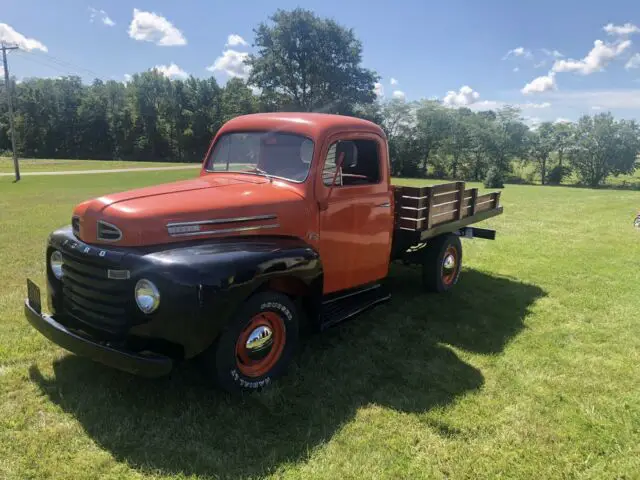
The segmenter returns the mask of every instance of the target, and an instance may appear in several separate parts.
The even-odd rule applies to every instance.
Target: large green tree
[[[575,143],[569,152],[570,161],[578,174],[582,182],[592,187],[600,186],[610,175],[626,174],[633,172],[637,166],[637,158],[640,151],[640,126],[634,121],[622,120],[616,121],[610,113],[603,113],[593,116],[584,116],[580,118],[576,126],[575,135]]]
[[[415,114],[416,104],[395,98],[383,103],[381,109],[381,124],[388,138],[389,152],[393,175],[415,177],[420,175],[419,161],[422,156],[422,147],[420,143]]]
[[[258,48],[257,54],[249,56],[247,62],[251,69],[249,84],[260,88],[265,96],[278,103],[283,109],[305,111],[319,111],[331,113],[351,113],[355,105],[372,103],[375,99],[374,84],[379,78],[374,72],[362,67],[362,44],[355,36],[353,30],[345,28],[333,20],[321,18],[308,10],[298,8],[291,11],[278,10],[271,18],[269,23],[261,23],[255,30],[255,44]]]
[[[547,179],[547,167],[550,154],[557,149],[557,142],[556,131],[552,122],[542,122],[536,130],[531,132],[527,139],[527,143],[529,155],[536,163],[541,175],[541,183],[544,185]]]
[[[430,100],[424,100],[418,104],[415,112],[416,118],[416,123],[419,141],[422,152],[421,157],[421,169],[423,177],[427,174],[427,170],[430,158],[441,146],[445,140],[452,121],[450,109],[443,107],[438,101]]]

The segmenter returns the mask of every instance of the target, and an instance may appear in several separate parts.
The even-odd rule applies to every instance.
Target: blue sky
[[[124,80],[127,75],[160,65],[165,73],[176,78],[186,74],[215,77],[223,84],[230,76],[247,74],[239,61],[252,49],[253,27],[279,8],[290,9],[300,5],[352,28],[364,44],[364,66],[375,70],[382,76],[379,89],[386,99],[403,95],[406,99],[439,98],[451,106],[464,105],[477,110],[498,107],[505,103],[518,104],[530,124],[543,120],[575,119],[582,114],[609,110],[619,117],[640,119],[640,7],[637,0],[597,2],[546,0],[532,2],[466,1],[431,2],[415,0],[378,1],[330,0],[264,2],[249,0],[229,2],[191,0],[177,1],[124,0],[110,1],[56,0],[4,0],[0,15],[0,38],[16,41],[31,51],[11,53],[10,68],[16,78],[78,74],[86,81],[96,78]]]

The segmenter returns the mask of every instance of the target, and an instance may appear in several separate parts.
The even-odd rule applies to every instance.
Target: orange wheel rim
[[[274,312],[264,311],[254,316],[242,331],[238,338],[235,351],[238,370],[245,376],[253,378],[264,376],[271,370],[280,358],[284,349],[286,333],[285,326],[281,316]]]
[[[448,286],[454,282],[458,268],[458,253],[457,249],[453,246],[448,246],[445,252],[442,263],[441,267],[441,271],[442,279],[443,283]]]

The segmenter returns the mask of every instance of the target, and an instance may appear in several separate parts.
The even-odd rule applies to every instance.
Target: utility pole
[[[18,46],[6,46],[4,42],[1,42],[1,48],[3,57],[3,61],[5,85],[5,90],[7,98],[9,117],[9,121],[11,132],[11,136],[15,177],[16,182],[20,180],[20,173],[16,147],[15,131],[13,114],[12,89],[10,88],[9,73],[7,61],[7,51],[18,49]]]

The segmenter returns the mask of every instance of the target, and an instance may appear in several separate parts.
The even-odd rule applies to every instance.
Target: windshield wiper
[[[267,172],[260,168],[256,166],[257,167],[254,167],[250,170],[249,171],[257,173],[264,176],[270,180],[271,182],[272,180],[272,176]]]

